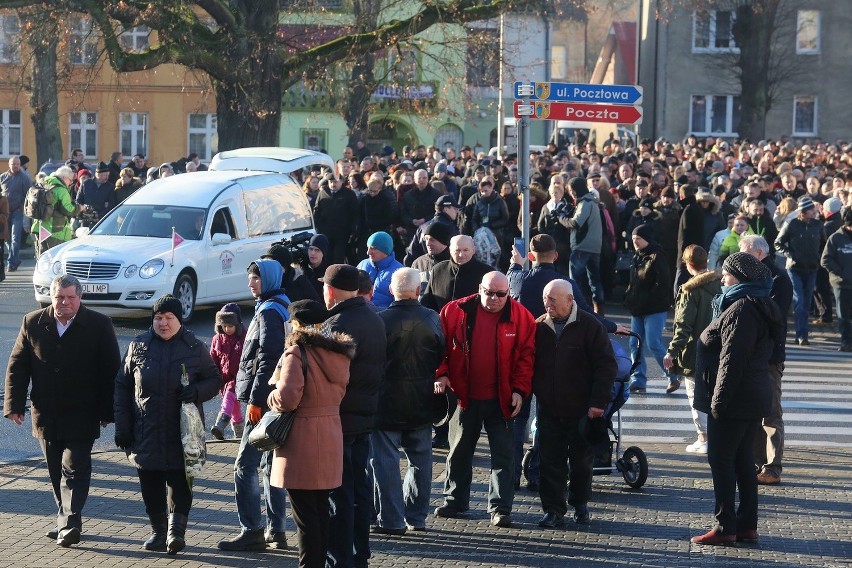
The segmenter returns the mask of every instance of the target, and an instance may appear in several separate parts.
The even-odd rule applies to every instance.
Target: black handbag
[[[252,446],[261,451],[269,451],[282,446],[285,442],[294,422],[296,412],[301,404],[301,401],[295,410],[287,412],[271,411],[264,414],[249,434],[248,441]],[[306,383],[308,377],[307,356],[306,350],[303,346],[299,345],[301,355],[303,375]]]

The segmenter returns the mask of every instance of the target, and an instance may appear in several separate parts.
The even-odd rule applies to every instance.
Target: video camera
[[[293,263],[303,264],[308,262],[308,254],[309,242],[313,236],[313,234],[307,231],[302,231],[286,239],[283,239],[278,243],[289,251],[293,258]]]

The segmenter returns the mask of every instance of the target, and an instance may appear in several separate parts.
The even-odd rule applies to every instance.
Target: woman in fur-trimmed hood
[[[284,445],[276,449],[270,479],[273,486],[286,488],[290,496],[297,533],[301,565],[321,565],[320,558],[324,562],[328,542],[328,493],[342,484],[343,464],[343,435],[339,409],[349,380],[349,364],[355,353],[355,343],[352,336],[315,327],[327,319],[328,313],[323,305],[313,300],[302,300],[290,304],[291,320],[295,329],[288,337],[285,350],[273,375],[274,388],[267,400],[271,411],[296,411],[294,423]]]

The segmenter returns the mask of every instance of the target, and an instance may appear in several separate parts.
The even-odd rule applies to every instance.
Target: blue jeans
[[[805,273],[792,270],[787,270],[788,274],[793,284],[793,297],[795,328],[796,339],[808,339],[808,320],[816,282],[816,272]]]
[[[248,437],[255,425],[246,422],[235,463],[235,497],[239,522],[242,528],[248,530],[260,530],[266,527],[275,532],[285,531],[286,506],[285,489],[270,486],[270,476],[274,451],[261,452],[248,443]],[[263,486],[268,522],[264,525],[261,515],[261,500],[258,471],[259,466],[263,472]]]
[[[23,233],[23,211],[20,209],[9,214],[9,223],[10,231],[9,248],[8,265],[12,267],[17,267],[20,263],[20,250]]]
[[[835,297],[838,322],[842,345],[852,345],[852,289],[846,288],[835,287],[833,289]]]
[[[515,462],[514,466],[514,482],[519,484],[522,474],[522,462],[524,454],[524,443],[527,437],[527,427],[531,413],[533,396],[525,398],[520,411],[514,420],[513,428],[514,458]],[[539,457],[537,449],[538,445],[538,435],[536,434],[533,440],[533,451],[531,460],[528,471],[527,482],[538,483],[539,479]]]
[[[372,497],[372,483],[368,472],[370,451],[370,433],[364,433],[356,435],[344,437],[343,458],[343,480],[341,486],[331,491],[329,498],[330,518],[329,544],[326,563],[327,567],[366,568],[370,557],[369,534],[373,506]]]
[[[488,436],[491,461],[491,468],[488,493],[488,512],[510,513],[514,496],[513,476],[514,470],[513,436],[512,419],[506,420],[503,416],[498,399],[484,401],[470,400],[468,409],[458,408],[450,422],[450,448],[447,459],[447,468],[444,492],[446,505],[462,512],[469,510],[470,492],[472,477],[472,460],[483,425]]]
[[[670,382],[671,383],[676,377],[668,374],[663,365],[663,358],[667,352],[662,340],[662,333],[666,320],[667,312],[659,312],[652,314],[631,317],[631,331],[639,335],[642,345],[642,353],[640,358],[638,347],[639,343],[635,337],[630,338],[631,361],[635,362],[638,358],[640,362],[632,376],[631,385],[640,388],[646,388],[647,376],[646,354],[652,354]]]
[[[599,304],[604,304],[605,299],[600,277],[600,254],[595,254],[582,251],[572,250],[570,256],[570,277],[574,280],[579,283],[585,297]]]
[[[418,528],[424,527],[429,510],[432,474],[431,426],[427,426],[418,429],[399,431],[374,431],[371,435],[373,454],[371,461],[374,479],[374,500],[378,526],[391,529],[405,528],[406,524]],[[400,478],[400,447],[408,461],[408,465],[404,481]]]

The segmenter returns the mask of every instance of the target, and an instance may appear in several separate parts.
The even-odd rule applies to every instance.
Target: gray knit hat
[[[723,270],[733,276],[741,282],[747,282],[771,279],[772,275],[769,269],[755,257],[748,253],[744,252],[736,252],[726,258],[723,264]]]

